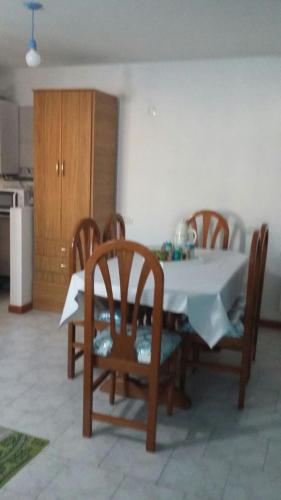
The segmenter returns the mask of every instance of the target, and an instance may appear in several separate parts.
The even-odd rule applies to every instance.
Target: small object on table
[[[195,255],[195,244],[191,242],[187,242],[184,247],[183,252],[187,260],[194,259]]]
[[[174,249],[172,259],[174,261],[178,261],[182,260],[183,256],[183,252],[181,247],[178,247]]]
[[[170,252],[170,251],[173,247],[173,246],[172,242],[168,240],[169,241],[165,241],[162,245],[161,250],[163,251]]]
[[[168,252],[164,250],[160,249],[162,250],[154,250],[153,252],[157,258],[160,262],[166,261],[168,258]]]

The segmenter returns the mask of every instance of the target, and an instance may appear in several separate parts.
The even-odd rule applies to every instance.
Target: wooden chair
[[[115,239],[125,239],[126,234],[125,229],[125,223],[123,218],[121,214],[115,213],[117,214],[112,214],[109,218],[105,226],[103,234],[103,242],[104,242]]]
[[[227,221],[222,215],[217,212],[209,210],[201,210],[194,213],[187,221],[190,226],[196,230],[198,238],[196,245],[203,248],[215,248],[217,242],[221,237],[221,246],[224,250],[228,248],[229,236],[229,229]]]
[[[256,356],[257,343],[259,323],[260,317],[262,298],[264,281],[265,270],[266,264],[268,244],[268,240],[269,234],[268,225],[265,223],[263,223],[260,230],[261,244],[261,253],[260,268],[259,287],[258,294],[257,311],[255,329],[253,343],[253,360],[255,360]]]
[[[236,336],[225,335],[215,346],[221,350],[225,349],[237,351],[241,353],[241,360],[240,364],[236,366],[215,362],[211,362],[195,360],[189,360],[189,354],[192,350],[192,346],[205,346],[210,350],[202,338],[197,333],[191,332],[186,332],[182,334],[183,340],[183,356],[181,366],[181,376],[182,388],[184,388],[186,366],[196,367],[203,367],[219,371],[231,372],[236,373],[239,377],[239,393],[238,406],[240,410],[244,408],[246,384],[249,378],[252,357],[252,353],[254,333],[258,303],[261,250],[261,241],[259,231],[255,231],[252,240],[250,254],[248,272],[245,313],[243,323],[235,324]]]
[[[75,228],[71,246],[70,259],[70,275],[80,270],[83,270],[88,259],[93,252],[95,247],[100,243],[100,233],[96,222],[90,218],[86,218],[81,220]],[[68,369],[67,367],[68,378],[72,379],[75,375],[75,361],[82,356],[84,347],[83,342],[76,342],[76,326],[84,326],[83,316],[81,314],[81,318],[79,317],[68,323]]]
[[[158,395],[161,374],[165,372],[166,378],[165,384],[168,396],[167,401],[167,410],[170,415],[173,409],[173,397],[175,365],[181,340],[179,335],[162,332],[162,310],[164,278],[162,269],[156,257],[145,247],[137,243],[123,240],[114,240],[101,245],[97,248],[86,264],[85,273],[85,333],[84,368],[83,425],[83,434],[86,438],[92,435],[92,420],[99,420],[144,431],[146,432],[146,451],[155,451]],[[107,377],[111,376],[110,403],[114,403],[116,372],[133,375],[147,381],[146,393],[148,404],[148,414],[147,421],[133,420],[100,413],[93,411],[93,393]],[[94,273],[100,270],[105,285],[110,313],[110,327],[100,335],[96,336],[93,344],[93,332],[95,328],[95,319],[93,313],[93,303],[95,299],[95,290]],[[138,326],[138,313],[142,293],[149,275],[153,289],[153,319],[151,328]],[[114,311],[115,305],[113,297],[112,284],[108,266],[109,262],[107,258],[113,251],[116,255],[119,268],[117,272],[120,277],[121,325],[117,328],[114,319]],[[143,258],[138,280],[136,284],[137,289],[133,306],[132,323],[127,326],[128,302],[128,289],[133,260],[136,255]],[[103,369],[102,373],[94,380],[92,370],[97,367]],[[128,375],[130,384],[141,384],[136,378],[132,378]],[[170,373],[167,378],[167,372],[170,368]]]

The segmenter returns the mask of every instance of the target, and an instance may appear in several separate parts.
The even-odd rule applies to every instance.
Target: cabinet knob
[[[66,252],[66,247],[61,247],[61,252]]]
[[[66,264],[61,263],[60,266],[61,269],[65,269],[66,268]]]

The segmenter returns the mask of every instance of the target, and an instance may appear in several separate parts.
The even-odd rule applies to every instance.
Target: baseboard
[[[262,326],[273,329],[280,329],[281,331],[281,321],[265,319],[260,319],[259,323],[261,327]]]
[[[33,303],[31,302],[26,304],[25,304],[22,306],[9,305],[9,309],[8,309],[10,313],[21,314],[22,314],[32,309],[33,307]]]

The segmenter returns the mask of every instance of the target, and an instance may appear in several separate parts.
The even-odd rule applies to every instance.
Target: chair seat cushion
[[[95,319],[98,321],[110,322],[110,313],[108,309],[104,308],[103,310],[98,310],[100,311],[95,312]],[[119,308],[115,308],[114,318],[115,320],[115,324],[117,327],[120,326],[121,322],[121,312]]]
[[[195,331],[193,327],[191,325],[187,316],[184,316],[178,321],[177,326],[177,332],[182,333],[191,333]]]
[[[245,304],[244,300],[243,302],[239,300],[234,305],[229,312],[228,315],[232,328],[225,336],[231,338],[242,338],[244,334],[244,325],[242,320],[244,316],[245,310]]]
[[[152,331],[151,327],[139,327],[137,333],[135,344],[137,359],[139,363],[149,364],[151,361],[151,347]],[[161,337],[161,342],[160,365],[174,352],[181,342],[180,336],[175,333],[164,330],[163,329]],[[105,357],[109,355],[111,351],[113,343],[110,334],[110,330],[106,329],[95,337],[93,344],[95,354],[99,356]],[[130,334],[130,330],[128,330],[128,334]]]
[[[225,337],[232,338],[242,338],[244,334],[244,325],[242,320],[244,316],[245,312],[245,299],[241,295],[229,312],[228,317],[231,325],[231,329],[225,335]],[[178,323],[177,328],[177,332],[185,334],[196,332],[189,321],[188,317],[184,316]]]

